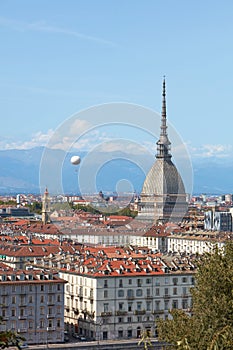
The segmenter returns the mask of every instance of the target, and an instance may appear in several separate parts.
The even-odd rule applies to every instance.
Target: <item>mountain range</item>
[[[99,152],[92,160],[92,164],[87,163],[86,168],[86,182],[82,190],[88,191],[88,176],[93,176],[91,165],[96,162],[95,168],[98,169],[95,176],[96,186],[96,191],[116,191],[116,184],[120,182],[124,179],[126,185],[131,182],[131,189],[136,192],[140,193],[146,174],[152,165],[151,158],[148,158],[143,155],[137,157],[137,162],[133,159],[122,153],[113,152],[110,157],[110,161],[106,162],[106,154]],[[40,173],[41,161],[45,147],[37,147],[32,149],[22,150],[0,150],[0,194],[33,193],[40,193]],[[196,159],[192,161],[194,179],[193,184],[193,193],[196,194],[204,193],[209,194],[233,193],[233,159],[223,159],[213,158],[207,161],[202,159]],[[76,167],[70,163],[70,157],[75,154],[71,152],[67,153],[61,150],[56,150],[56,157],[64,159],[61,170],[62,174],[62,184],[65,193],[76,194],[80,191],[78,180],[79,167]],[[79,152],[80,159],[85,159],[87,152]],[[136,163],[143,165],[141,168]]]

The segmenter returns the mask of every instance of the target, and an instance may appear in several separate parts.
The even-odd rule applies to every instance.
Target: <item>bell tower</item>
[[[42,223],[45,224],[49,223],[50,221],[50,216],[49,218],[50,210],[50,201],[48,189],[46,187],[42,201]]]

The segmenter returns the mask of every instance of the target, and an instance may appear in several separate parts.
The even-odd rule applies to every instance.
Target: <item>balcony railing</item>
[[[19,317],[17,317],[21,320],[24,319],[27,319],[27,315],[19,315]]]
[[[118,316],[122,316],[127,315],[127,311],[121,310],[119,310],[115,312],[115,315]]]
[[[144,310],[135,310],[134,314],[135,312],[135,315],[143,315],[147,312]]]
[[[101,316],[103,317],[107,317],[112,316],[112,312],[101,312]]]
[[[26,328],[20,328],[19,330],[18,328],[18,333],[27,333],[28,329]]]

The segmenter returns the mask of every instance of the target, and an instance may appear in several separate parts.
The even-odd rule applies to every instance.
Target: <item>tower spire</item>
[[[170,159],[171,157],[170,150],[170,146],[171,144],[168,138],[167,131],[167,127],[166,108],[166,86],[165,75],[163,81],[162,100],[162,106],[161,119],[160,136],[159,140],[157,142],[157,153],[156,158]]]

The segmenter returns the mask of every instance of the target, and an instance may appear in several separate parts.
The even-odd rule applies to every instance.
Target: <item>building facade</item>
[[[38,344],[59,343],[64,341],[64,287],[65,281],[58,277],[58,275],[51,272],[46,272],[42,270],[32,271],[34,270],[26,271],[21,270],[16,271],[1,263],[0,272],[0,301],[1,307],[0,311],[2,319],[0,326],[0,331],[12,330],[23,336],[28,344]]]

